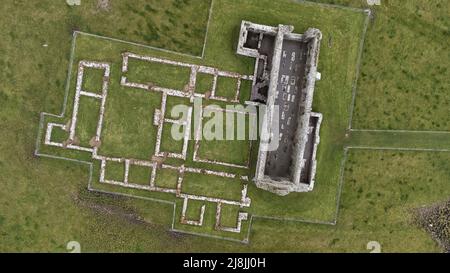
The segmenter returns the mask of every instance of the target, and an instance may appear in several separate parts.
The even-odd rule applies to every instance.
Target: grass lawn
[[[414,132],[370,131],[352,131],[348,140],[349,145],[353,147],[374,147],[395,148],[420,149],[443,150],[450,150],[450,133],[436,132],[437,133],[421,131]]]
[[[56,14],[64,16],[64,26],[68,31],[72,29],[80,29],[87,32],[121,39],[167,49],[180,51],[195,55],[201,55],[201,44],[203,43],[210,2],[209,0],[174,1],[169,0],[131,0],[127,1],[118,1],[110,2],[110,11],[98,10],[96,1],[87,1],[78,7],[71,8],[63,2],[56,4],[51,1],[42,1],[33,5],[23,4],[28,6],[15,8],[32,9],[38,11],[42,9],[48,9],[49,14]]]
[[[204,139],[200,140],[200,144],[198,152],[198,158],[205,160],[216,160],[221,162],[234,164],[244,166],[246,166],[249,159],[252,144],[249,139],[250,118],[248,114],[232,113],[226,113],[209,108],[207,108],[203,113],[204,117],[203,122]],[[222,128],[215,128],[218,126],[212,125],[218,116],[218,120],[232,120],[228,123],[224,123]],[[238,120],[240,120],[243,127],[240,138],[246,140],[239,140],[238,131]],[[207,137],[212,138],[212,136],[208,136],[208,132],[213,132],[213,136],[216,136],[216,132],[221,139],[207,139]]]
[[[238,179],[225,178],[214,176],[189,173],[185,173],[182,185],[182,192],[188,194],[200,195],[209,197],[214,198],[223,198],[227,200],[239,201],[241,197],[242,184],[242,180]]]
[[[155,184],[156,187],[159,187],[171,189],[176,189],[177,185],[178,177],[178,173],[176,170],[168,169],[158,169],[156,173]]]
[[[148,167],[141,166],[130,164],[128,181],[129,183],[147,186],[151,185],[150,184],[150,180],[152,168]]]
[[[198,158],[205,160],[215,160],[226,163],[234,164],[242,166],[246,166],[249,157],[250,151],[250,141],[226,140],[214,140],[208,141],[203,139],[200,143],[199,153]],[[225,150],[228,153],[224,153]]]
[[[80,145],[84,147],[90,147],[89,142],[96,134],[97,126],[97,122],[100,109],[100,101],[96,99],[85,97],[80,97],[80,104],[78,112],[78,117],[76,125],[76,136],[79,140]]]
[[[345,186],[343,191],[340,216],[337,228],[352,236],[354,242],[348,241],[341,245],[342,249],[346,248],[351,249],[350,245],[359,244],[364,247],[364,240],[374,240],[380,242],[385,251],[438,251],[436,245],[424,231],[415,226],[413,222],[413,209],[429,204],[446,200],[450,195],[449,179],[450,175],[450,168],[448,164],[450,157],[449,153],[416,152],[400,151],[391,152],[386,151],[351,151],[345,169]],[[340,240],[346,237],[342,236]]]
[[[435,130],[450,131],[450,101],[448,97],[448,86],[450,86],[449,56],[450,48],[449,38],[450,20],[448,14],[450,7],[449,1],[431,0],[416,0],[412,1],[384,1],[381,6],[374,7],[374,18],[371,23],[368,30],[356,100],[356,104],[353,128]]]
[[[84,78],[81,90],[98,94],[102,94],[103,79],[104,75],[104,70],[102,69],[95,69],[86,67],[85,69],[84,67]]]
[[[144,61],[130,58],[128,63],[129,67],[128,71],[126,74],[129,82],[146,84],[151,83],[159,87],[169,88],[179,90],[184,90],[184,86],[186,86],[189,82],[189,77],[191,70],[190,68],[177,66],[168,64],[163,64],[155,62]]]
[[[216,92],[216,96],[223,97],[230,99],[234,99],[237,90],[237,86],[238,80],[233,78],[225,77],[218,77],[217,82]]]
[[[247,101],[250,100],[251,94],[252,85],[252,81],[246,80],[242,80],[241,82],[239,98],[240,99],[240,103],[243,104]]]
[[[183,139],[179,140],[175,140],[172,136],[172,128],[176,128],[177,131],[179,127],[180,126],[170,123],[166,123],[163,127],[162,139],[161,146],[161,151],[164,152],[171,152],[181,154],[183,149]]]
[[[119,87],[112,89],[108,94],[104,119],[104,131],[102,131],[102,145],[99,150],[101,154],[110,156],[121,157],[129,157],[139,159],[147,159],[154,154],[154,142],[151,140],[156,137],[157,127],[153,125],[153,119],[154,109],[159,107],[161,98],[161,94],[157,93],[143,92],[140,90],[134,90]]]
[[[40,112],[60,113],[63,100],[73,29],[140,42],[199,55],[204,38],[209,2],[202,0],[192,1],[188,4],[179,5],[172,1],[151,1],[145,0],[115,1],[109,12],[97,12],[95,1],[83,1],[80,7],[70,7],[63,1],[46,0],[33,2],[8,0],[3,2],[0,11],[0,24],[3,30],[0,41],[1,63],[4,68],[0,74],[0,134],[3,140],[0,144],[0,169],[2,173],[0,196],[0,230],[0,251],[66,251],[66,243],[71,240],[89,241],[98,247],[110,241],[117,251],[126,243],[115,235],[132,237],[131,229],[123,233],[118,231],[128,222],[122,220],[116,221],[108,214],[91,209],[78,200],[85,198],[100,203],[100,199],[108,201],[109,197],[94,195],[85,191],[89,172],[85,165],[34,157],[35,140]],[[151,237],[167,234],[167,221],[174,208],[156,205],[150,209],[155,218],[152,224],[155,229],[162,224],[161,231],[151,232]],[[142,34],[147,33],[147,23],[158,27],[160,37],[148,43]],[[126,4],[143,11],[147,4],[156,10],[152,13],[136,16]],[[180,14],[173,28],[165,11]],[[133,206],[131,201],[112,199],[115,206]],[[165,245],[162,241],[147,244],[154,247]],[[66,157],[72,152],[62,151]],[[84,156],[75,152],[73,157]],[[94,229],[97,236],[90,237]],[[84,250],[91,248],[85,245]]]
[[[198,73],[197,76],[196,83],[196,87],[195,92],[198,93],[204,94],[204,93],[212,91],[214,76],[210,74],[200,73]]]
[[[188,220],[192,220],[196,221],[200,220],[201,207],[206,204],[205,203],[205,202],[198,200],[189,200],[187,209],[186,210],[186,219]]]
[[[111,161],[107,163],[105,169],[105,179],[110,180],[112,180],[122,182],[124,181],[125,168],[125,164],[123,163],[115,162]]]
[[[235,227],[237,224],[238,214],[240,210],[239,207],[233,206],[222,205],[221,211],[223,213],[221,218],[220,221],[221,226],[228,227]]]
[[[254,215],[296,219],[318,222],[335,222],[337,196],[340,179],[340,170],[345,140],[345,131],[349,116],[353,84],[355,75],[357,54],[366,16],[364,13],[309,4],[294,4],[289,1],[282,1],[272,8],[273,13],[268,14],[264,8],[270,2],[260,1],[250,1],[242,3],[234,0],[222,0],[215,3],[213,7],[208,39],[204,59],[200,59],[83,34],[77,34],[74,55],[74,63],[83,60],[100,60],[111,64],[111,90],[108,94],[102,143],[98,154],[117,157],[128,157],[148,160],[154,152],[156,128],[153,124],[153,114],[155,109],[160,108],[161,94],[140,89],[126,88],[119,86],[122,60],[121,53],[127,51],[135,53],[191,63],[207,65],[244,74],[253,74],[254,60],[236,55],[234,49],[240,24],[243,19],[265,24],[293,23],[299,33],[310,27],[318,27],[324,34],[324,40],[333,38],[333,46],[322,47],[319,69],[325,77],[316,85],[315,110],[324,114],[324,120],[321,131],[321,145],[318,152],[318,169],[323,170],[317,174],[315,191],[308,193],[293,193],[285,197],[276,196],[271,193],[256,188],[252,182],[249,186],[249,196],[253,201],[249,211]],[[230,183],[221,178],[187,173],[182,189],[186,193],[239,200],[242,187],[241,183]],[[186,84],[188,76],[182,78],[179,73],[183,68],[167,65],[158,66],[154,63],[138,61],[134,63],[130,59],[128,75],[134,70],[139,79],[128,79],[143,83],[156,80],[155,75],[165,75],[159,83],[166,87],[181,89]],[[249,141],[214,141],[202,140],[200,147],[200,158],[212,159],[243,165],[249,156]],[[218,89],[223,91],[220,95],[225,96],[231,86],[237,87],[237,81],[218,81]],[[139,195],[155,198],[161,194],[126,189],[125,192],[139,192]],[[169,98],[168,114],[176,104],[187,100]],[[163,149],[171,150],[176,147],[175,143],[167,142],[167,138],[162,140]],[[246,176],[253,177],[254,168],[244,171]],[[201,167],[209,169],[216,167],[205,162]],[[95,188],[114,188],[94,183]],[[69,94],[69,110],[72,100],[73,90]],[[72,90],[77,78],[73,77],[71,82]],[[188,158],[192,158],[192,148],[188,152]],[[76,73],[77,65],[72,67],[72,73]],[[187,161],[188,166],[199,167]],[[298,13],[302,13],[302,19],[298,20]],[[229,6],[238,6],[237,11]],[[236,188],[227,185],[236,184]]]
[[[73,29],[127,40],[201,56],[210,1],[142,0],[114,1],[109,11],[97,10],[95,1],[83,1],[80,7],[69,7],[62,1],[41,0],[35,2],[6,0],[0,11],[0,24],[3,28],[0,41],[1,64],[4,68],[0,73],[0,165],[2,188],[0,192],[0,251],[22,251],[65,252],[67,241],[79,241],[83,252],[109,251],[113,252],[134,251],[178,252],[189,251],[220,251],[249,252],[272,251],[366,251],[367,241],[380,241],[383,251],[441,251],[430,236],[412,223],[411,210],[449,199],[450,153],[350,150],[344,173],[345,179],[337,226],[261,220],[253,220],[249,245],[169,232],[174,212],[176,220],[180,217],[182,200],[177,198],[177,211],[172,204],[89,192],[86,188],[90,169],[84,164],[33,156],[40,112],[61,113]],[[148,158],[154,151],[153,141],[147,136],[154,136],[153,109],[159,107],[159,94],[120,87],[121,52],[126,50],[176,60],[213,66],[246,74],[253,73],[253,59],[238,56],[234,54],[241,19],[274,25],[281,23],[294,24],[298,33],[311,26],[320,28],[324,35],[319,63],[322,80],[317,83],[313,110],[324,113],[316,188],[311,194],[293,194],[283,199],[256,189],[250,182],[249,194],[252,204],[248,212],[259,215],[293,217],[328,221],[334,217],[340,164],[342,157],[349,111],[359,37],[362,31],[363,15],[352,11],[281,1],[259,1],[215,0],[204,60],[191,57],[79,35],[76,42],[75,63],[84,59],[110,62],[112,68],[101,150],[111,155]],[[416,0],[404,4],[384,1],[382,6],[375,8],[375,18],[369,28],[356,100],[354,127],[449,130],[446,65],[438,63],[448,55],[448,15],[448,2]],[[400,136],[392,141],[389,135],[355,135],[351,139],[361,144],[402,146],[404,142],[410,147],[447,147],[447,141],[439,136],[427,143],[424,136]],[[213,230],[216,205],[206,202],[205,227],[183,227],[176,221],[174,228],[220,236],[224,234]],[[90,160],[86,153],[42,146],[44,153],[81,160]],[[172,201],[173,197],[166,194],[152,194],[103,185],[101,189]],[[67,123],[72,109],[75,77],[71,79],[65,118],[46,117],[45,122]],[[200,181],[195,177],[185,179],[187,190],[210,190],[211,178]],[[130,181],[145,184],[150,172],[131,166]],[[123,180],[124,164],[110,164],[106,173],[115,179]],[[155,184],[174,188],[176,174],[168,174],[166,180],[160,172]],[[79,131],[81,137],[89,142],[95,122],[90,119]],[[99,77],[93,73],[85,84],[88,91],[95,92]],[[240,182],[223,185],[227,190],[216,189],[209,194],[240,194],[229,186]],[[249,221],[244,221],[242,234],[228,236],[240,240],[247,235]],[[340,4],[360,6],[361,0],[335,0]],[[92,169],[94,178],[98,178],[99,163],[95,162]],[[86,117],[96,114],[95,105],[87,110]],[[65,140],[64,130],[56,136]],[[192,142],[187,155],[192,158]],[[230,170],[216,165],[216,170]],[[229,213],[226,222],[235,217]],[[239,174],[252,175],[238,169]],[[145,219],[144,225],[135,219]],[[70,72],[75,75],[75,64]],[[422,50],[426,44],[431,50]]]
[[[448,66],[449,47],[448,36],[450,25],[450,20],[447,15],[450,7],[448,1],[432,0],[411,0],[402,2],[394,1],[382,1],[381,5],[371,7],[374,17],[370,22],[366,36],[360,75],[358,84],[355,109],[352,126],[359,129],[422,130],[450,131],[450,123],[448,118],[450,111],[447,89],[450,84]],[[360,8],[369,8],[366,1],[354,0],[313,0],[316,2],[343,5]]]

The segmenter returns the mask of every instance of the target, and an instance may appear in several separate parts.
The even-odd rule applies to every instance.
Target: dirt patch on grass
[[[427,231],[438,243],[444,250],[446,252],[450,253],[450,199],[449,201],[430,206],[416,209],[414,213],[415,219],[416,224]]]
[[[134,210],[128,207],[125,203],[128,198],[110,194],[99,194],[87,191],[88,190],[82,190],[79,194],[73,197],[76,204],[82,207],[88,208],[95,212],[103,215],[107,215],[115,217],[122,219],[131,224],[142,225],[148,227],[154,227],[155,225],[149,222],[144,219]]]
[[[96,137],[94,137],[89,141],[89,145],[94,148],[99,148],[101,146],[101,142],[100,140],[96,140]]]
[[[110,0],[98,0],[97,3],[97,9],[100,10],[105,11],[109,11],[111,7],[111,5]]]
[[[129,207],[126,203],[130,198],[112,194],[91,192],[86,189],[82,189],[78,194],[73,196],[74,201],[78,206],[89,209],[95,213],[104,216],[114,217],[115,218],[120,219],[130,224],[140,226],[146,228],[161,228],[161,226],[150,222],[141,217],[134,209]],[[167,227],[163,227],[169,235],[169,237],[175,240],[181,241],[187,236],[181,233],[170,231]]]

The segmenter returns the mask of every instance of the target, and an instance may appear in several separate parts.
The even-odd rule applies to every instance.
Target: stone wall
[[[316,129],[314,149],[312,159],[310,181],[299,181],[304,167],[304,163],[303,156],[308,137],[310,116],[311,118],[312,105],[315,82],[318,77],[317,67],[320,48],[320,43],[322,36],[320,30],[312,28],[308,29],[304,34],[299,34],[293,33],[294,27],[285,25],[278,25],[278,27],[267,26],[253,23],[246,21],[242,21],[239,39],[237,49],[237,54],[256,58],[255,67],[258,65],[258,61],[261,57],[257,49],[246,48],[245,45],[249,31],[266,34],[275,35],[275,40],[273,56],[271,61],[272,65],[270,73],[270,80],[267,100],[266,105],[266,112],[263,118],[262,126],[260,134],[260,148],[257,161],[255,177],[254,179],[257,186],[280,195],[285,195],[293,191],[298,192],[309,191],[313,189],[316,166],[316,150],[320,140],[319,134],[320,124],[322,117],[319,113],[314,114],[320,116],[320,121]],[[267,157],[267,142],[271,140],[273,136],[272,131],[275,99],[277,95],[277,91],[280,62],[283,43],[287,39],[309,44],[306,65],[305,84],[301,91],[305,96],[304,107],[299,107],[299,121],[295,136],[296,142],[293,154],[293,166],[291,173],[287,174],[285,178],[274,180],[265,174],[266,161]],[[254,76],[254,85],[257,76]]]

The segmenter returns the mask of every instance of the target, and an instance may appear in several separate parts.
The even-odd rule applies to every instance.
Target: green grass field
[[[355,117],[353,126],[357,128],[435,130],[450,131],[450,125],[450,102],[448,98],[448,87],[450,83],[450,72],[448,68],[448,60],[450,52],[449,33],[450,21],[448,17],[449,7],[448,2],[437,0],[430,1],[420,0],[409,0],[401,2],[387,1],[374,9],[374,17],[368,31],[357,95]]]
[[[0,25],[5,29],[0,40],[1,63],[4,68],[0,75],[0,165],[2,188],[0,192],[0,251],[41,251],[64,252],[68,241],[79,240],[83,251],[147,251],[170,252],[197,251],[262,251],[367,252],[366,243],[375,240],[381,243],[383,251],[441,251],[431,237],[412,223],[412,209],[446,200],[450,195],[449,153],[443,152],[350,150],[345,166],[344,181],[337,226],[253,219],[249,245],[169,232],[174,210],[171,204],[93,193],[86,190],[89,173],[86,165],[33,156],[40,112],[59,113],[62,105],[72,34],[75,29],[196,55],[201,55],[209,7],[208,1],[146,1],[136,0],[113,4],[109,12],[96,10],[94,0],[79,7],[68,7],[64,2],[42,1],[35,3],[7,0],[0,9]],[[292,194],[283,199],[256,189],[250,184],[252,203],[249,213],[269,216],[280,215],[307,220],[330,221],[334,216],[340,168],[345,146],[358,146],[433,149],[450,149],[446,134],[430,133],[383,133],[353,132],[346,138],[346,128],[348,121],[357,54],[364,16],[353,11],[322,7],[312,4],[296,4],[284,0],[268,12],[269,1],[251,1],[215,0],[213,13],[204,60],[183,56],[173,57],[193,63],[202,63],[244,73],[252,73],[253,61],[233,55],[239,23],[243,19],[268,24],[291,23],[299,33],[311,25],[320,28],[324,34],[319,69],[324,77],[317,85],[314,106],[325,118],[321,133],[322,141],[318,156],[319,170],[315,190],[310,194]],[[401,4],[390,1],[375,9],[375,17],[369,25],[357,93],[353,124],[354,128],[448,130],[448,100],[445,88],[448,84],[446,56],[448,57],[448,3],[414,0]],[[127,155],[146,158],[153,153],[154,145],[140,138],[143,134],[154,136],[150,106],[157,107],[160,99],[158,94],[126,91],[116,82],[111,85],[107,109],[103,142],[101,148],[106,153],[119,156]],[[89,36],[78,36],[76,55],[78,59],[108,60],[117,68],[121,64],[120,51],[130,49],[141,52],[139,47],[99,41]],[[80,141],[89,142],[92,135],[92,112],[95,105],[85,111],[86,130],[80,131]],[[47,153],[84,160],[89,159],[85,154],[49,148]],[[133,168],[130,175],[135,181],[146,183],[147,170]],[[162,187],[174,187],[174,173],[156,179]],[[119,179],[123,174],[123,166],[112,166],[111,175]],[[156,56],[176,56],[170,53],[149,49],[141,49]],[[358,0],[332,2],[359,7],[364,6]],[[211,219],[215,208],[209,207],[207,219]],[[99,87],[86,83],[88,91]],[[153,198],[170,200],[162,194]],[[253,4],[267,8],[253,10]],[[202,86],[207,92],[208,78]],[[212,222],[207,222],[205,227],[212,229]],[[431,47],[430,51],[421,50],[427,45]],[[92,83],[100,76],[92,75]],[[437,28],[434,32],[427,31],[431,27]],[[133,190],[121,192],[138,193]]]
[[[152,124],[152,112],[160,106],[161,94],[119,86],[121,70],[115,69],[122,66],[122,53],[128,51],[138,54],[167,58],[188,63],[206,64],[220,69],[249,74],[253,71],[251,59],[237,56],[233,48],[237,40],[235,35],[242,19],[252,20],[267,24],[274,24],[280,17],[287,22],[296,22],[295,26],[298,31],[303,31],[312,26],[318,27],[325,33],[324,40],[333,36],[334,46],[322,49],[319,69],[329,76],[317,84],[315,111],[323,112],[325,119],[322,129],[321,145],[318,154],[318,168],[324,170],[317,175],[317,186],[312,193],[293,193],[285,197],[275,196],[268,192],[256,188],[253,183],[249,183],[249,196],[252,200],[252,205],[248,211],[254,215],[279,218],[286,218],[317,222],[335,222],[336,206],[340,184],[340,171],[343,154],[346,127],[349,117],[353,83],[355,75],[359,43],[363,30],[365,13],[312,5],[293,5],[289,2],[273,8],[273,15],[269,15],[261,8],[268,3],[259,1],[242,3],[230,0],[216,2],[212,11],[212,16],[204,59],[202,60],[92,36],[80,33],[76,37],[74,55],[74,64],[82,60],[95,60],[111,63],[111,82],[106,106],[104,130],[99,155],[140,159],[150,158],[154,151],[152,147],[157,129]],[[160,86],[182,90],[188,81],[189,75],[186,68],[143,61],[133,61],[129,59],[129,71],[125,74],[131,82],[145,83],[150,81]],[[200,140],[199,158],[236,164],[245,166],[250,154],[250,141],[208,140]],[[212,197],[223,197],[229,200],[240,200],[240,192],[243,186],[238,183],[235,189],[213,176],[186,175],[181,192]],[[217,88],[217,96],[234,97],[237,81],[219,77]],[[67,114],[59,123],[66,124],[71,112],[76,77],[72,77],[69,90]],[[232,173],[236,172],[233,168],[207,163],[200,164],[187,160],[185,166],[227,170]],[[180,144],[167,138],[162,139],[164,151],[178,150]],[[140,196],[155,198],[153,193],[120,189],[120,192],[136,193]],[[115,192],[114,186],[97,184],[97,177],[93,176],[94,188],[106,189]],[[170,102],[167,112],[171,112],[171,106],[186,100],[169,98]],[[255,170],[242,170],[246,176],[252,177]],[[89,108],[94,120],[98,112],[97,108]],[[41,145],[41,153],[54,148]],[[297,13],[303,13],[301,22],[295,19]],[[200,232],[212,233],[216,232],[195,227]],[[189,148],[187,158],[193,158],[193,151]],[[78,67],[72,66],[72,75],[76,74]],[[231,6],[239,6],[239,12],[234,11]],[[205,118],[204,125],[207,129],[209,119]],[[113,180],[122,181],[123,174]],[[335,21],[340,21],[340,26],[336,27]],[[82,128],[79,134],[84,133],[87,129]],[[234,235],[224,233],[223,237]],[[318,21],[317,14],[323,19]],[[333,92],[328,91],[333,85]],[[124,167],[119,167],[122,173]],[[92,134],[87,139],[93,138]],[[294,13],[292,7],[296,8]]]

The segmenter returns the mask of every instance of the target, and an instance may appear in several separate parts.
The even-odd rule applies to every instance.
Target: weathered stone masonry
[[[256,58],[251,101],[266,104],[266,111],[261,131],[260,149],[258,153],[255,182],[258,187],[281,195],[285,195],[291,192],[305,192],[313,190],[316,167],[316,154],[318,145],[320,141],[319,133],[322,120],[322,114],[312,112],[312,103],[315,83],[321,76],[317,69],[318,59],[322,35],[319,29],[310,28],[303,34],[293,33],[293,26],[281,25],[275,27],[257,24],[242,20],[240,35],[237,50],[238,54]],[[275,137],[279,140],[278,149],[272,151],[267,149],[267,141],[273,141]],[[274,130],[275,126],[278,130]]]

